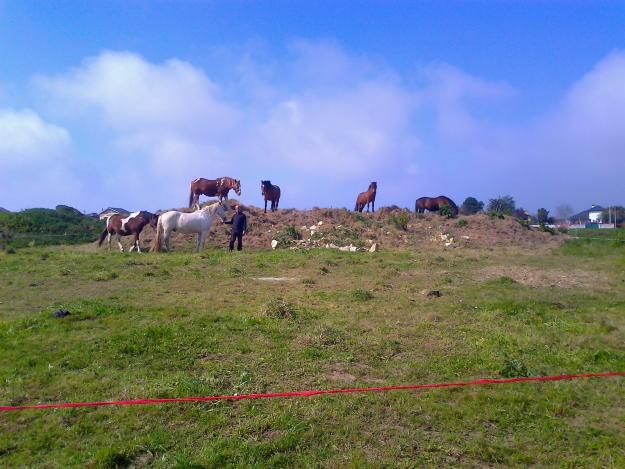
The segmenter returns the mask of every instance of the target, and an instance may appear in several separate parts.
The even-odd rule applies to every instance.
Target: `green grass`
[[[575,240],[551,253],[488,251],[347,253],[332,250],[225,252],[211,249],[202,253],[140,254],[93,252],[91,248],[75,247],[26,248],[0,256],[0,403],[10,405],[66,401],[104,400],[145,397],[173,397],[450,381],[479,378],[625,370],[625,247]],[[0,415],[0,466],[97,467],[384,466],[507,466],[512,465],[618,467],[625,465],[625,389],[622,378],[294,399],[16,412]],[[602,274],[603,282],[568,288],[527,285],[507,275],[486,280],[480,272],[498,265],[572,273],[583,270]],[[267,285],[254,277],[293,277],[301,280]],[[72,313],[61,320],[51,314],[60,307]],[[431,300],[422,291],[439,290],[443,296]]]

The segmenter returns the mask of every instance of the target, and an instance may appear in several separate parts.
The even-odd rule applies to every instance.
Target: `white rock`
[[[320,221],[316,224],[320,226],[323,225],[323,221]]]
[[[271,245],[272,249],[276,249],[277,245],[278,245],[278,241],[274,239],[274,240],[271,241]]]
[[[378,250],[378,245],[377,243],[373,243],[369,249],[369,252],[377,252]]]
[[[358,251],[358,248],[355,246],[351,246],[350,244],[349,249],[350,252],[354,252]]]

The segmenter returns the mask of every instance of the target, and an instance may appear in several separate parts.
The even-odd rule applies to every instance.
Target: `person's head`
[[[240,204],[236,204],[235,206],[235,210],[238,214],[239,213],[241,212],[241,208]]]

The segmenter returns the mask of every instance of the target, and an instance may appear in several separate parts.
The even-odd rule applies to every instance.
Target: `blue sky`
[[[13,210],[64,203],[90,212],[111,205],[136,210],[182,206],[186,200],[189,181],[196,177],[235,176],[243,182],[243,202],[261,205],[260,179],[270,179],[282,187],[284,207],[353,206],[355,196],[373,180],[378,181],[378,205],[412,206],[417,196],[446,194],[460,202],[469,195],[483,199],[511,193],[519,205],[531,210],[568,203],[581,210],[592,204],[624,204],[625,146],[625,2],[506,1],[472,2],[348,2],[82,1],[0,1],[0,205]]]

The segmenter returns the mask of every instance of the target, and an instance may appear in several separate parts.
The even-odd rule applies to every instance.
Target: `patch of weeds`
[[[454,210],[447,204],[443,204],[440,208],[438,212],[441,217],[446,218],[453,218],[454,216]]]
[[[502,376],[506,378],[525,377],[530,376],[530,372],[526,365],[519,359],[506,355],[504,359],[504,363],[502,368],[499,373]]]
[[[456,222],[456,227],[461,228],[465,227],[468,225],[468,221],[465,219],[461,219]]]
[[[551,233],[549,234],[554,235],[558,234],[556,230],[555,229],[550,227],[543,223],[540,223],[539,227],[539,231],[544,232]]]
[[[243,270],[238,267],[234,266],[233,266],[229,268],[229,276],[233,278],[238,278],[243,276],[244,274]]]
[[[500,276],[499,278],[493,279],[488,282],[491,285],[497,285],[504,286],[517,284],[518,282],[512,278],[508,276]]]
[[[316,282],[314,279],[310,278],[305,278],[303,279],[302,280],[302,284],[306,286],[312,286],[316,284]]]
[[[295,226],[291,225],[287,225],[282,230],[278,232],[274,238],[278,243],[277,247],[287,247],[292,245],[294,241],[301,240],[303,237],[301,233]]]
[[[260,315],[266,317],[281,319],[292,319],[296,317],[296,311],[294,305],[281,298],[276,298],[265,304],[261,309]]]
[[[96,452],[94,464],[97,467],[110,468],[129,467],[133,461],[134,454],[127,449],[103,448]]]
[[[531,229],[530,226],[529,221],[525,219],[521,219],[515,218],[516,221],[523,227],[529,230]]]
[[[156,275],[154,271],[147,271],[145,272],[144,272],[143,276],[146,277],[155,277]]]
[[[328,274],[330,271],[327,267],[323,266],[320,269],[320,273],[323,275]]]
[[[96,281],[107,281],[112,280],[118,278],[118,274],[116,272],[110,271],[100,271],[95,273],[95,275],[93,275],[92,279]]]
[[[407,231],[407,226],[409,222],[410,218],[409,214],[405,210],[397,214],[391,214],[389,217],[389,222],[399,230]]]
[[[373,299],[374,297],[373,293],[367,290],[361,288],[357,288],[352,290],[351,289],[350,295],[354,300],[359,301],[367,301]]]

